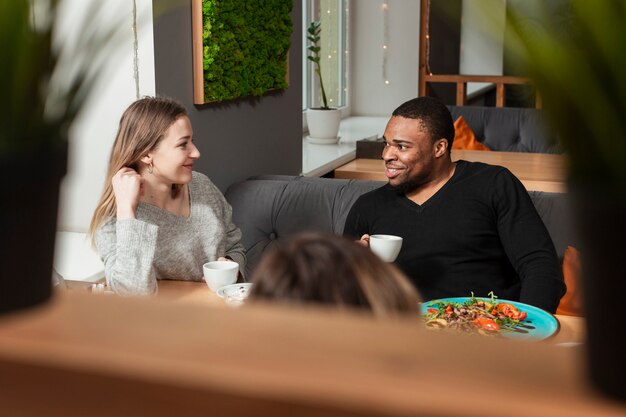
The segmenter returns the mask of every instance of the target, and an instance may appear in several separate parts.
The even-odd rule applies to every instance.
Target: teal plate
[[[522,312],[527,312],[527,317],[523,322],[525,326],[521,329],[526,332],[500,332],[502,337],[513,339],[536,340],[542,340],[550,337],[557,333],[559,329],[559,322],[553,315],[543,310],[533,306],[519,302],[497,299],[496,301],[500,303],[509,303],[515,306]],[[471,299],[469,297],[457,297],[453,298],[446,298],[433,300],[426,302],[421,305],[421,311],[424,316],[429,308],[431,308],[440,303],[447,303],[452,302],[459,303],[463,303]],[[476,299],[491,302],[492,299],[476,297]]]

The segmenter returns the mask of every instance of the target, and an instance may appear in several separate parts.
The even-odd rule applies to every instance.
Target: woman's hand
[[[216,260],[221,261],[235,262],[234,260],[228,257],[225,257],[221,256]],[[237,282],[244,282],[242,273],[239,269],[238,273],[238,277]]]
[[[115,174],[112,179],[112,185],[116,201],[117,211],[117,219],[135,219],[136,210],[142,191],[143,178],[136,171],[128,167],[124,167]]]

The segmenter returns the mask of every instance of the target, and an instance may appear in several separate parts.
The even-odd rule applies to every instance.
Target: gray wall
[[[301,54],[301,1],[294,0],[292,15],[293,26],[292,41],[289,57],[289,88],[283,91],[270,93],[261,97],[199,106],[193,105],[191,2],[154,18],[155,77],[157,94],[177,98],[187,107],[194,130],[194,141],[202,155],[193,170],[205,173],[223,192],[232,183],[258,174],[300,174],[302,169],[302,96],[301,75],[302,71]],[[167,0],[152,0],[155,10]]]

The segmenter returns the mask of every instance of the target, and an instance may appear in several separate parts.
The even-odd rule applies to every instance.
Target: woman
[[[193,141],[193,132],[186,110],[180,103],[171,99],[147,97],[134,102],[123,114],[110,158],[105,189],[92,218],[90,233],[105,266],[105,273],[109,287],[117,293],[127,295],[142,295],[156,293],[158,279],[171,279],[200,281],[204,278],[202,266],[206,261],[221,260],[232,260],[238,263],[240,271],[244,271],[245,261],[244,249],[240,242],[242,232],[231,222],[231,208],[217,188],[205,175],[192,171],[193,164],[201,156]]]
[[[264,256],[252,276],[253,288],[249,298],[259,300],[273,300],[285,303],[315,303],[327,305],[355,307],[370,311],[376,316],[386,316],[404,314],[411,314],[417,317],[419,313],[417,293],[405,276],[393,265],[382,261],[368,249],[348,239],[338,236],[320,233],[307,233],[294,236]]]

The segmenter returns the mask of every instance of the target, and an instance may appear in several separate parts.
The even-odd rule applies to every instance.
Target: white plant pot
[[[324,144],[332,144],[337,143],[339,139],[338,136],[339,126],[341,119],[341,111],[338,109],[323,110],[319,109],[308,109],[306,114],[309,133],[308,140],[313,143]]]

